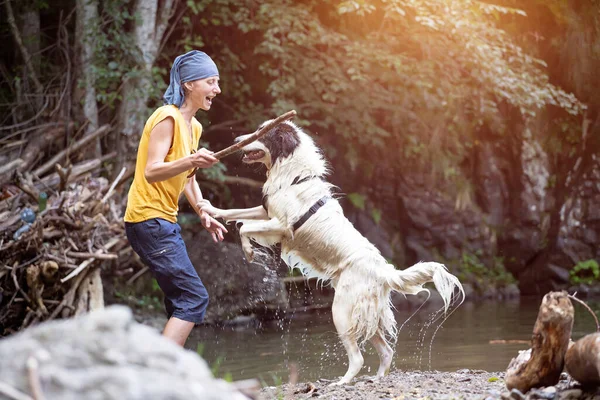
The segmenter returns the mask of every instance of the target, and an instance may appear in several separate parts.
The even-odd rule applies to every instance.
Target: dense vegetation
[[[89,149],[97,157],[119,148],[118,154],[106,163],[104,173],[114,177],[122,165],[132,162],[142,124],[152,108],[160,104],[172,58],[188,49],[202,49],[214,57],[220,69],[223,94],[217,98],[213,111],[197,115],[206,128],[205,144],[217,149],[229,143],[234,133],[252,131],[262,120],[292,109],[298,110],[300,123],[316,135],[336,171],[351,171],[335,177],[337,182],[354,201],[372,203],[371,212],[377,223],[393,206],[374,195],[372,174],[389,185],[418,173],[454,201],[457,211],[477,205],[479,193],[473,179],[477,173],[474,161],[482,142],[500,142],[533,132],[549,155],[553,173],[547,184],[558,191],[578,157],[585,163],[600,147],[600,91],[600,1],[592,0],[477,1],[473,0],[245,0],[29,0],[23,1],[5,0],[0,18],[3,46],[1,52],[0,114],[3,149],[0,158],[3,164],[16,157],[25,142],[54,124],[67,126],[65,137],[40,150],[37,165],[59,148],[108,122],[112,132]],[[229,160],[218,168],[201,172],[207,188],[228,202],[237,197],[225,185]]]

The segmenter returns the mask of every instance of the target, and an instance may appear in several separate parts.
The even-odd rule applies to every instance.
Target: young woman
[[[169,319],[162,334],[183,346],[195,324],[202,322],[209,299],[208,293],[190,260],[177,223],[178,202],[182,192],[201,219],[202,224],[211,234],[215,242],[221,241],[227,231],[223,225],[201,210],[197,203],[202,199],[202,193],[193,173],[196,168],[208,168],[219,162],[208,149],[197,149],[203,126],[194,117],[199,108],[208,112],[215,96],[220,93],[218,69],[212,59],[202,51],[192,51],[176,58],[170,73],[170,84],[164,96],[165,105],[157,109],[146,122],[137,153],[135,176],[129,192],[125,220],[126,233],[131,246],[152,272],[165,296],[165,306]]]

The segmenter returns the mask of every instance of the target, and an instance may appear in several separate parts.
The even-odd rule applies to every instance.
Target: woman
[[[208,293],[190,260],[177,223],[178,200],[182,192],[199,216],[202,224],[211,234],[215,242],[221,241],[227,231],[223,225],[201,210],[197,203],[202,199],[202,193],[193,173],[196,168],[208,168],[219,162],[208,149],[197,149],[203,126],[193,117],[199,109],[209,111],[215,96],[220,93],[218,69],[212,59],[201,51],[192,51],[176,58],[170,73],[170,84],[164,96],[165,105],[157,109],[147,121],[138,147],[135,175],[128,197],[125,219],[126,234],[133,249],[153,273],[165,296],[165,306],[169,319],[162,334],[183,346],[195,324],[202,322],[208,302]]]

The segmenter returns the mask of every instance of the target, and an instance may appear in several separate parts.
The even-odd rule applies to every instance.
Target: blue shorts
[[[179,225],[160,218],[155,218],[138,223],[125,223],[125,229],[127,237],[134,251],[138,254],[145,265],[149,267],[165,295],[164,303],[168,317],[174,317],[197,324],[202,323],[209,300],[208,293],[190,260],[183,240],[180,233],[181,229]]]

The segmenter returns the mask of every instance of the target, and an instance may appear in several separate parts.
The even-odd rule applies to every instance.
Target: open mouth
[[[264,157],[266,153],[262,150],[252,150],[254,151],[250,151],[244,152],[244,155],[242,159],[243,162],[252,162],[260,159]]]
[[[211,97],[206,96],[208,97],[205,98],[209,105],[212,105],[213,98]]]

